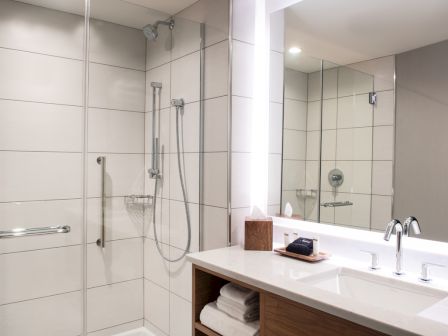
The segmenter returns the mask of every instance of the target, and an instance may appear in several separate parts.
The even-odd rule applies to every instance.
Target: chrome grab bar
[[[106,205],[105,186],[105,171],[106,157],[102,156],[97,157],[97,162],[101,167],[101,231],[100,235],[101,234],[100,238],[96,241],[97,246],[102,247],[100,248],[105,248],[105,209]]]
[[[67,233],[71,230],[70,226],[65,225],[63,226],[52,226],[48,227],[28,228],[29,229],[23,228],[18,228],[6,231],[0,231],[0,239],[7,238],[12,238],[28,236],[35,235],[43,235],[61,233]]]
[[[331,202],[321,203],[321,206],[326,207],[335,207],[352,206],[353,204],[353,203],[349,201],[346,201],[342,202]]]

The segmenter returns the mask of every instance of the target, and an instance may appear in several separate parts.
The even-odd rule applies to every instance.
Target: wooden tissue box
[[[271,217],[264,219],[252,219],[247,217],[245,221],[245,241],[244,250],[272,251],[273,247],[273,222]]]

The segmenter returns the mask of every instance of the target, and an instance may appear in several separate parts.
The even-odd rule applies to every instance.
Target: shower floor
[[[144,327],[140,327],[142,328],[139,328],[127,331],[122,333],[116,334],[113,336],[156,336]]]

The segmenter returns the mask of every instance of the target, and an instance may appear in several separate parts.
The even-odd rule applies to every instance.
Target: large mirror
[[[403,219],[412,215],[419,219],[422,229],[421,238],[448,241],[448,206],[448,120],[448,2],[438,0],[431,0],[423,4],[412,1],[401,7],[383,0],[372,3],[349,1],[305,0],[284,10],[285,23],[283,127],[283,142],[281,188],[281,214],[311,221],[378,231],[383,231],[390,218]]]

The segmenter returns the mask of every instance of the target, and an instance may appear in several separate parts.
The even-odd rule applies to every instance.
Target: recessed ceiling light
[[[289,53],[294,54],[299,54],[302,50],[298,47],[292,47],[290,48],[289,49]]]

